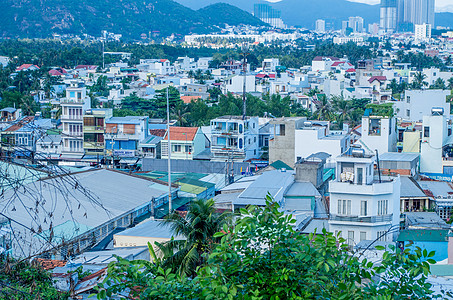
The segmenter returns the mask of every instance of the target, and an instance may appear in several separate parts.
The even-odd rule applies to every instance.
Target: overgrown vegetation
[[[225,224],[222,230],[211,237],[220,240],[206,250],[204,263],[193,270],[193,275],[189,277],[166,267],[166,258],[159,258],[150,244],[149,249],[154,262],[140,261],[129,261],[119,258],[117,262],[109,263],[108,276],[103,283],[98,286],[98,299],[104,299],[128,290],[130,298],[151,299],[417,299],[440,298],[440,295],[434,295],[427,280],[434,253],[417,248],[413,253],[408,249],[402,250],[391,245],[388,249],[376,246],[376,250],[385,251],[379,264],[374,264],[352,250],[346,243],[344,239],[325,231],[304,236],[294,231],[293,225],[295,221],[290,215],[284,215],[268,195],[265,207],[251,207],[241,210],[237,222],[229,226]]]

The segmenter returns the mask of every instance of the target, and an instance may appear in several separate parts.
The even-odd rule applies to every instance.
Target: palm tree
[[[317,100],[315,103],[317,109],[314,114],[315,118],[319,120],[324,120],[328,121],[332,119],[332,108],[331,104],[329,100],[325,94],[318,94],[317,96]]]
[[[197,267],[203,264],[206,257],[214,248],[219,239],[214,237],[214,234],[222,230],[223,226],[230,224],[231,218],[231,213],[225,212],[221,214],[216,212],[213,199],[207,200],[200,199],[192,202],[189,209],[186,217],[182,217],[179,213],[175,211],[165,218],[162,224],[168,225],[175,236],[181,236],[185,239],[173,239],[164,243],[156,243],[160,253],[163,257],[163,267],[172,269],[178,271],[181,275],[185,274],[189,276],[194,275]]]
[[[445,90],[447,87],[445,82],[442,78],[438,78],[435,82],[430,88],[436,89],[440,89]]]
[[[349,120],[350,118],[350,114],[352,109],[349,101],[345,100],[342,96],[334,96],[332,100],[333,108],[337,115],[336,119],[340,127],[342,127],[344,122]]]
[[[453,90],[453,77],[449,79],[448,80],[448,88],[452,90]]]
[[[423,72],[419,71],[420,72],[416,72],[414,76],[414,80],[412,84],[414,89],[420,89],[424,86],[428,85],[428,83],[424,81],[427,77]]]
[[[191,114],[190,113],[188,110],[188,106],[181,101],[182,102],[178,102],[174,108],[172,109],[173,113],[173,117],[177,120],[179,126],[184,126],[188,123],[186,117]]]

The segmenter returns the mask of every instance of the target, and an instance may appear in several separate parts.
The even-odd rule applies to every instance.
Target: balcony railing
[[[330,219],[335,221],[354,222],[372,223],[385,222],[391,222],[392,220],[393,215],[391,214],[387,215],[375,216],[349,216],[337,215],[331,214]]]

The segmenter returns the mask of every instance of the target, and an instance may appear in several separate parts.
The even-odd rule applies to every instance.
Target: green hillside
[[[227,5],[220,5],[223,10],[215,13],[223,17],[215,19],[212,15],[214,10],[208,8],[204,11],[195,11],[171,0],[30,0],[26,1],[20,0],[1,0],[0,5],[2,16],[0,23],[0,37],[8,37],[12,38],[23,37],[47,37],[54,33],[61,34],[87,34],[95,36],[100,36],[102,30],[122,34],[125,38],[138,40],[142,34],[148,35],[152,33],[167,36],[173,33],[177,34],[200,33],[209,32],[216,29],[216,25],[223,23],[234,24],[241,22],[248,24],[257,22],[256,18],[235,7]],[[209,13],[208,17],[205,13]]]

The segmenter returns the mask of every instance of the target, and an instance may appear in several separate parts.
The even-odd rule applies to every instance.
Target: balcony
[[[239,131],[238,130],[234,130],[220,129],[216,128],[211,130],[212,135],[221,135],[225,136],[238,135],[239,133]]]
[[[350,222],[367,223],[374,223],[391,222],[393,217],[393,215],[392,214],[377,216],[348,216],[336,215],[332,214],[330,217],[331,222],[332,221]]]
[[[84,141],[83,146],[84,149],[104,149],[105,147],[103,142],[94,142]]]
[[[76,138],[83,137],[83,133],[81,132],[77,132],[67,131],[63,130],[62,132],[63,136],[63,138]]]
[[[83,129],[84,132],[87,133],[104,133],[105,131],[105,127],[103,126],[84,126]]]
[[[63,98],[61,99],[60,100],[60,104],[82,104],[84,103],[84,99],[80,98]]]
[[[61,119],[62,121],[71,122],[81,122],[83,121],[83,117],[82,116],[66,115],[61,115]]]
[[[371,184],[363,184],[363,185],[346,182],[331,181],[329,188],[330,193],[347,194],[351,194],[374,195],[382,195],[389,194],[393,193],[394,185],[392,181],[387,181],[379,183],[375,181]]]

